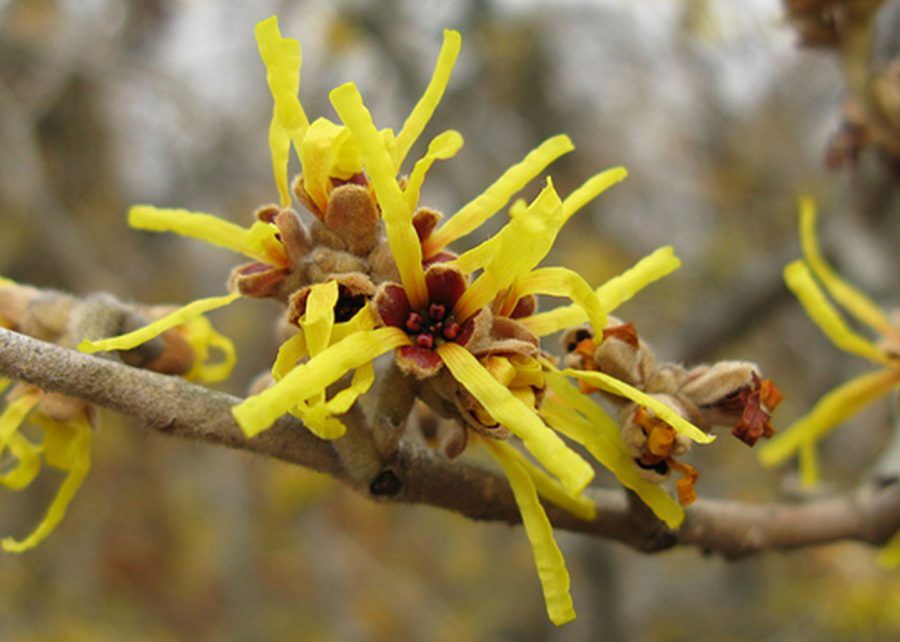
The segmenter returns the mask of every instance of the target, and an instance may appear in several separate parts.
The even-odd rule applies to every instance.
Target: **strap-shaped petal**
[[[81,420],[73,438],[67,475],[47,511],[45,516],[32,533],[22,540],[16,540],[10,537],[2,539],[2,548],[7,552],[20,553],[36,546],[48,536],[62,520],[70,503],[90,469],[90,454],[92,430],[86,420]]]
[[[22,396],[7,404],[0,417],[0,454],[1,456],[6,446],[13,434],[17,432],[22,423],[37,403],[40,398],[40,392],[34,392]]]
[[[36,477],[40,471],[41,466],[40,449],[22,434],[17,432],[9,437],[8,444],[10,451],[17,461],[16,465],[7,472],[0,476],[0,483],[13,491],[18,491],[27,487]]]
[[[346,433],[347,427],[331,413],[325,403],[321,402],[310,405],[305,402],[299,402],[290,412],[303,422],[305,427],[322,440],[332,440],[342,438]]]
[[[233,407],[232,413],[247,435],[252,437],[271,426],[277,418],[289,411],[294,405],[323,391],[350,371],[372,361],[379,356],[395,348],[409,343],[408,335],[396,328],[388,327],[353,334],[326,349],[305,363],[294,368],[273,386]]]
[[[658,249],[621,274],[612,278],[595,290],[597,296],[606,312],[611,312],[634,296],[637,292],[679,268],[681,264],[670,245]],[[568,305],[528,317],[521,320],[535,336],[545,336],[585,322],[587,317],[583,309],[576,305]]]
[[[364,164],[381,207],[387,238],[404,287],[412,305],[416,307],[424,306],[428,298],[422,265],[422,247],[412,223],[412,210],[405,199],[396,179],[394,165],[384,143],[384,138],[376,129],[370,113],[365,107],[354,83],[347,83],[333,90],[330,94],[331,103],[358,143]]]
[[[820,480],[819,465],[819,460],[815,441],[811,439],[807,439],[801,445],[798,451],[798,457],[800,469],[800,478],[803,485],[809,488],[816,486]]]
[[[406,120],[395,140],[393,155],[395,173],[399,172],[405,158],[415,142],[424,130],[441,100],[448,84],[450,76],[461,48],[461,37],[458,31],[452,30],[444,30],[443,42],[432,77],[423,95]]]
[[[299,332],[281,344],[278,351],[271,370],[273,378],[277,381],[281,379],[291,370],[296,366],[298,361],[303,357],[307,356],[308,352],[305,337],[303,333]]]
[[[880,308],[860,290],[840,277],[828,264],[822,256],[817,239],[816,230],[816,209],[813,200],[807,196],[800,200],[800,233],[805,259],[813,274],[820,279],[831,296],[849,313],[863,323],[868,325],[880,333],[884,334],[891,330],[890,323]]]
[[[897,532],[887,544],[882,549],[879,553],[877,558],[879,563],[886,568],[891,569],[900,567],[900,531]]]
[[[301,45],[297,40],[281,37],[277,17],[273,16],[256,24],[255,33],[260,55],[266,67],[268,85],[274,101],[273,117],[270,127],[270,147],[275,178],[283,208],[291,202],[288,184],[288,173],[289,151],[291,140],[298,150],[309,123],[298,97],[302,59]]]
[[[584,278],[572,270],[561,267],[548,267],[534,270],[516,281],[512,289],[513,294],[509,299],[516,301],[523,296],[531,294],[539,294],[563,297],[568,297],[584,314],[590,322],[596,336],[600,336],[606,324],[606,313],[601,301]]]
[[[488,261],[483,272],[465,292],[457,303],[455,310],[459,318],[466,319],[482,308],[490,304],[496,295],[512,285],[515,280],[531,271],[549,252],[563,223],[562,203],[549,177],[546,186],[525,212],[512,219],[501,231],[499,245]]]
[[[359,149],[346,127],[338,125],[324,118],[319,118],[312,123],[305,134],[299,153],[302,166],[304,189],[316,204],[321,212],[325,212],[331,188],[331,178],[346,179],[361,170],[361,159]]]
[[[569,195],[563,202],[564,216],[567,220],[594,199],[611,187],[626,178],[629,172],[623,167],[615,167],[596,174]]]
[[[661,487],[648,481],[641,476],[621,441],[619,425],[608,415],[604,409],[572,385],[565,377],[550,369],[545,374],[548,386],[555,396],[546,397],[539,412],[549,425],[574,441],[583,445],[599,463],[612,472],[621,484],[635,492],[648,507],[671,529],[678,529],[684,518],[684,508]]]
[[[336,281],[331,280],[323,283],[314,284],[311,288],[306,304],[306,310],[300,321],[300,326],[306,338],[306,345],[310,355],[314,357],[327,348],[331,340],[331,335],[334,324],[334,308],[338,299],[338,285]]]
[[[630,400],[652,411],[657,417],[671,426],[677,432],[686,436],[696,442],[706,444],[715,441],[715,436],[706,433],[686,420],[666,404],[627,384],[611,376],[601,372],[570,369],[561,371],[563,375],[570,376],[586,382],[599,389]]]
[[[531,462],[523,453],[509,443],[504,441],[492,440],[492,446],[501,450],[507,458],[515,460],[528,474],[539,496],[567,511],[583,520],[590,521],[595,520],[597,513],[596,503],[583,495],[573,495],[555,478],[546,473],[545,470]]]
[[[425,255],[429,257],[434,256],[450,243],[472,232],[504,207],[512,197],[542,172],[551,163],[559,157],[575,148],[567,135],[558,135],[547,140],[533,150],[520,162],[510,168],[480,195],[465,205],[425,241]]]
[[[240,297],[240,293],[234,293],[225,296],[200,299],[184,306],[134,331],[111,338],[95,340],[84,340],[76,347],[80,352],[93,353],[101,351],[128,350],[136,347],[160,335],[170,329],[193,320],[205,313],[228,305]]]
[[[594,476],[593,468],[546,426],[533,409],[517,398],[485,369],[474,355],[458,344],[448,342],[439,347],[438,353],[453,376],[485,409],[495,420],[516,435],[537,461],[560,480],[568,491],[574,494],[580,493]]]
[[[204,317],[200,316],[184,324],[183,330],[187,340],[194,352],[194,363],[190,371],[183,377],[188,380],[214,383],[226,380],[230,375],[237,360],[235,347],[231,339],[216,331],[209,320]],[[218,359],[214,361],[210,360],[211,353],[220,355]]]
[[[890,358],[872,342],[851,330],[818,286],[804,261],[794,261],[787,266],[784,271],[785,282],[801,303],[808,315],[837,348],[882,364],[889,363]]]
[[[794,454],[807,442],[814,442],[827,435],[830,431],[870,403],[882,397],[900,384],[900,371],[892,370],[878,370],[855,378],[834,389],[821,398],[811,411],[774,436],[759,452],[760,461],[767,466],[772,466],[782,462]]]
[[[415,163],[413,170],[409,176],[404,195],[411,210],[415,209],[419,201],[421,188],[428,172],[435,161],[449,159],[456,155],[463,144],[463,137],[456,130],[447,130],[434,138],[429,144],[427,153]]]
[[[173,232],[180,235],[205,241],[211,244],[231,250],[267,264],[282,267],[286,266],[287,262],[281,242],[277,239],[278,229],[272,224],[257,221],[249,228],[245,228],[207,213],[189,211],[184,209],[161,208],[145,205],[138,205],[131,208],[128,215],[128,222],[131,227],[148,231],[161,232]]]
[[[498,443],[485,439],[488,451],[501,467],[509,483],[515,497],[527,536],[530,542],[536,567],[543,592],[548,616],[553,623],[558,626],[573,620],[576,615],[569,590],[570,580],[563,556],[553,537],[552,527],[539,500],[535,486],[526,469],[504,449]]]

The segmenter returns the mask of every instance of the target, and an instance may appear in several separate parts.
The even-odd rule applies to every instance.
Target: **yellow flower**
[[[810,317],[837,348],[875,362],[880,368],[855,378],[827,393],[810,412],[776,435],[759,453],[762,464],[773,466],[797,454],[801,464],[801,475],[806,484],[814,484],[818,478],[815,444],[833,429],[867,405],[900,386],[900,354],[897,347],[900,342],[900,328],[893,326],[878,306],[859,290],[836,274],[821,255],[815,233],[816,212],[812,199],[804,198],[800,204],[800,232],[804,254],[804,260],[793,262],[786,267],[784,273],[787,285],[799,300]],[[880,346],[849,328],[836,307],[828,300],[828,295],[859,322],[870,327],[883,338]]]
[[[44,517],[31,534],[21,540],[5,537],[0,544],[6,552],[20,553],[35,547],[49,535],[63,519],[69,504],[85,478],[90,468],[90,452],[93,429],[91,425],[86,404],[78,404],[78,410],[63,418],[56,418],[39,408],[45,393],[32,386],[24,386],[17,390],[20,394],[14,400],[9,400],[0,416],[0,456],[8,446],[15,465],[0,476],[0,483],[13,491],[21,491],[28,487],[40,472],[41,462],[67,473]],[[18,430],[27,419],[43,430],[43,442],[38,446]],[[7,387],[0,381],[0,388]]]

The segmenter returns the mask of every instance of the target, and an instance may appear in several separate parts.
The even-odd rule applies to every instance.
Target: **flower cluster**
[[[90,470],[91,444],[97,424],[97,413],[92,405],[84,401],[0,377],[0,395],[4,395],[5,404],[0,413],[0,457],[8,449],[9,457],[4,459],[0,474],[0,484],[15,492],[26,490],[37,477],[43,465],[62,471],[66,476],[41,521],[30,534],[21,540],[6,536],[0,544],[5,552],[20,553],[36,546],[50,534],[62,520],[70,503]],[[172,309],[160,306],[128,310],[114,301],[82,301],[57,293],[47,293],[0,277],[0,327],[24,333],[70,347],[84,329],[84,320],[95,322],[104,310],[119,313],[126,324],[168,314]],[[136,366],[201,382],[219,381],[228,377],[234,363],[234,349],[231,341],[214,330],[209,321],[201,316],[193,316],[163,332],[144,336],[144,341],[158,337],[134,351],[122,353],[123,360]],[[36,441],[25,432],[28,424],[41,435]]]
[[[671,248],[662,248],[596,290],[576,272],[564,267],[540,267],[566,222],[593,199],[627,176],[623,167],[598,173],[563,199],[548,176],[541,191],[530,203],[513,197],[574,145],[564,134],[546,140],[445,221],[440,213],[419,204],[424,179],[436,161],[452,158],[463,146],[463,136],[450,129],[432,138],[424,155],[404,174],[404,162],[439,104],[462,44],[458,32],[446,31],[431,81],[398,132],[377,128],[353,82],[334,89],[328,96],[340,122],[322,117],[310,122],[298,97],[301,59],[300,43],[281,35],[275,17],[257,24],[256,36],[274,103],[269,140],[279,204],[260,208],[248,229],[203,213],[141,205],[130,210],[129,223],[138,229],[176,232],[235,251],[251,259],[231,272],[228,295],[196,301],[146,327],[118,337],[82,343],[83,351],[129,350],[157,334],[243,297],[273,298],[285,304],[292,335],[280,346],[268,385],[232,408],[234,417],[248,436],[257,435],[289,412],[322,439],[340,439],[348,430],[341,418],[375,382],[375,360],[390,352],[397,369],[414,384],[421,400],[440,414],[456,419],[457,436],[445,444],[444,454],[452,458],[477,442],[495,459],[510,483],[532,548],[550,619],[558,625],[574,618],[568,574],[539,497],[588,520],[595,518],[595,504],[582,494],[596,470],[570,443],[575,441],[636,494],[672,529],[684,518],[683,508],[643,470],[661,471],[662,464],[689,469],[672,458],[690,442],[709,443],[714,438],[705,431],[722,416],[736,420],[735,433],[748,442],[771,432],[764,404],[774,405],[754,367],[738,363],[736,380],[722,388],[722,371],[684,372],[674,390],[655,388],[646,369],[634,377],[626,365],[607,373],[602,365],[623,341],[637,351],[631,358],[643,363],[647,352],[607,315],[644,288],[680,266]],[[589,341],[593,352],[564,371],[541,349],[541,337],[587,322],[576,348],[583,353]],[[617,423],[571,382],[571,377],[628,405],[626,425],[649,426],[648,445],[621,439]],[[496,235],[460,254],[450,248],[509,205],[509,220]],[[572,303],[543,313],[536,308],[538,295],[567,298]],[[289,166],[292,156],[300,162],[301,172],[291,185]],[[295,199],[310,215],[304,218],[290,206]]]
[[[812,199],[803,198],[800,205],[800,233],[803,249],[803,259],[790,263],[784,270],[785,283],[798,299],[809,316],[835,346],[844,351],[867,359],[879,366],[876,370],[861,375],[827,393],[810,412],[794,422],[760,451],[760,459],[765,465],[774,466],[797,454],[800,460],[802,477],[807,484],[814,484],[818,478],[816,443],[831,431],[867,405],[900,387],[900,324],[897,319],[892,323],[884,312],[862,292],[843,279],[827,264],[820,251],[816,235],[816,211]],[[851,329],[830,300],[829,296],[857,321],[878,333],[881,338],[877,344]]]

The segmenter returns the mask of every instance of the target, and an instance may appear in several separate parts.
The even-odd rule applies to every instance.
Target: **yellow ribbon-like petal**
[[[595,387],[615,395],[626,398],[650,410],[660,419],[668,424],[677,432],[686,436],[696,442],[706,444],[715,440],[715,436],[704,432],[683,418],[666,404],[627,384],[611,376],[601,372],[570,369],[562,370],[563,375],[570,376],[590,384]]]
[[[332,187],[331,178],[347,179],[361,170],[361,159],[359,149],[346,127],[338,125],[324,118],[319,118],[310,125],[300,147],[300,158],[302,166],[304,189],[316,204],[321,212],[325,212]]]
[[[549,252],[563,223],[562,202],[548,177],[547,185],[525,212],[514,218],[501,230],[499,246],[490,258],[483,272],[464,293],[457,303],[455,311],[459,318],[466,319],[482,308],[490,304],[496,295],[512,285],[515,280],[531,271]]]
[[[678,529],[684,518],[684,508],[660,486],[647,481],[640,474],[621,440],[619,425],[608,415],[604,409],[578,390],[565,377],[549,369],[545,374],[548,386],[555,396],[546,397],[539,411],[549,425],[574,441],[583,445],[599,463],[612,472],[621,484],[635,492],[648,507],[671,529]]]
[[[209,243],[244,255],[266,264],[282,267],[287,264],[282,244],[276,237],[278,230],[274,225],[258,221],[248,229],[209,214],[181,209],[158,208],[146,205],[138,205],[131,208],[128,215],[128,222],[131,227],[142,230],[160,232],[173,232],[180,235],[205,241]]]
[[[835,427],[873,401],[885,395],[900,384],[900,372],[893,370],[878,370],[855,378],[834,389],[821,398],[812,411],[800,418],[787,428],[777,433],[759,452],[760,461],[767,466],[776,465],[794,454],[807,442],[814,442],[822,438]]]
[[[564,217],[566,221],[591,201],[613,186],[627,177],[628,173],[624,167],[615,167],[596,174],[569,195],[563,202]]]
[[[339,419],[335,418],[324,403],[316,403],[310,406],[305,402],[299,402],[290,412],[303,422],[306,428],[321,439],[328,440],[339,439],[345,435],[347,428]]]
[[[274,379],[277,381],[281,379],[291,370],[296,366],[298,361],[303,357],[307,356],[308,353],[305,335],[301,332],[294,335],[281,344],[271,370]]]
[[[247,435],[252,437],[271,426],[277,418],[289,411],[294,405],[323,391],[350,371],[372,361],[379,356],[395,348],[409,343],[409,337],[402,331],[392,326],[373,330],[354,333],[326,349],[305,363],[292,369],[276,384],[261,393],[248,398],[232,408],[232,413]]]
[[[330,99],[335,109],[359,145],[363,161],[380,205],[388,241],[406,293],[413,307],[422,307],[427,303],[428,297],[422,265],[422,248],[417,234],[412,224],[412,211],[404,197],[395,176],[394,166],[383,139],[375,127],[371,115],[365,107],[354,83],[347,83],[330,92]]]
[[[442,47],[438,57],[432,77],[423,95],[411,112],[396,138],[394,149],[392,153],[394,164],[394,173],[398,173],[411,147],[422,133],[437,107],[444,93],[461,47],[461,37],[458,31],[452,30],[444,30],[444,37]]]
[[[558,478],[570,493],[579,494],[594,476],[594,469],[544,424],[533,409],[517,398],[485,369],[474,355],[460,345],[449,342],[438,347],[438,352],[451,374],[484,408],[495,420],[521,439],[525,447],[541,465]]]
[[[679,268],[682,262],[675,256],[672,246],[666,246],[658,249],[621,274],[613,277],[594,291],[607,314],[633,297],[637,292]],[[582,308],[573,304],[530,316],[520,320],[537,336],[545,336],[582,323],[587,320],[587,316]]]
[[[601,336],[606,324],[606,313],[602,302],[587,282],[578,273],[563,267],[539,268],[518,279],[513,286],[511,300],[516,301],[520,298],[532,294],[541,294],[553,296],[568,297],[581,310],[591,323],[595,336]]]
[[[323,351],[329,345],[334,324],[334,308],[338,299],[338,285],[336,281],[331,280],[326,282],[312,285],[306,304],[306,310],[300,321],[300,326],[306,338],[306,345],[310,355],[314,357]]]
[[[216,331],[209,320],[204,317],[200,316],[184,324],[182,330],[194,353],[194,363],[190,371],[183,376],[186,380],[213,383],[223,381],[229,377],[237,360],[234,344],[229,338]],[[218,361],[210,361],[210,354],[213,350],[220,355]]]
[[[16,433],[22,423],[37,403],[40,397],[40,393],[36,392],[23,395],[8,404],[0,416],[0,454],[1,456],[12,435]]]
[[[8,443],[9,449],[18,462],[12,469],[0,476],[0,483],[13,491],[19,491],[30,485],[40,471],[41,466],[40,449],[19,432],[10,436]]]
[[[19,553],[32,548],[41,542],[53,531],[63,518],[70,502],[81,485],[90,468],[90,449],[92,430],[86,420],[81,422],[74,438],[68,468],[68,473],[51,504],[44,518],[32,533],[23,540],[19,540],[9,537],[2,539],[2,548],[7,552]]]
[[[302,56],[300,41],[281,37],[277,17],[273,16],[256,24],[255,33],[260,55],[266,67],[268,84],[274,101],[273,114],[269,139],[274,175],[283,208],[291,203],[288,181],[289,148],[292,140],[298,150],[309,123],[298,97]]]
[[[533,463],[522,453],[508,442],[492,440],[491,446],[503,451],[505,457],[516,461],[528,474],[537,491],[538,495],[583,520],[590,521],[596,519],[597,511],[595,502],[582,495],[573,495],[556,479],[549,475],[541,468]]]
[[[120,336],[97,340],[84,340],[76,347],[79,351],[87,353],[94,353],[102,351],[127,350],[134,348],[160,335],[170,329],[193,320],[205,313],[225,306],[240,298],[239,292],[225,296],[200,299],[184,306],[158,319],[143,327]]]
[[[850,329],[829,301],[813,278],[807,265],[801,261],[794,261],[785,268],[784,273],[785,282],[801,303],[808,315],[837,348],[882,364],[889,363],[890,358],[873,343]]]
[[[535,563],[543,592],[548,616],[553,623],[558,626],[573,620],[576,615],[569,590],[570,580],[563,556],[553,537],[552,527],[540,502],[533,482],[526,469],[495,441],[485,439],[489,452],[501,467],[511,487],[521,515],[526,534],[531,544]]]
[[[891,329],[890,323],[880,308],[860,290],[840,277],[827,263],[820,252],[816,232],[816,209],[812,198],[806,197],[800,200],[800,233],[805,259],[813,274],[820,279],[833,298],[848,312],[883,335]]]
[[[434,256],[450,243],[472,232],[505,206],[512,197],[543,171],[551,163],[562,155],[575,149],[567,135],[559,135],[549,139],[533,150],[519,163],[511,167],[481,194],[455,213],[446,223],[433,233],[425,243],[425,255],[429,257]]]
[[[429,144],[427,153],[415,163],[413,170],[409,176],[404,194],[411,211],[415,209],[419,201],[421,188],[427,173],[435,161],[449,159],[456,155],[463,144],[463,137],[456,130],[447,130],[434,138]]]
[[[809,488],[816,486],[820,479],[818,454],[816,448],[816,444],[815,440],[807,439],[801,445],[798,451],[798,456],[800,468],[800,478],[803,485]]]

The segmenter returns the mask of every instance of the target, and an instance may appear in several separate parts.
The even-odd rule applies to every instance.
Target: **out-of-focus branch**
[[[473,519],[517,523],[520,517],[511,491],[503,477],[465,462],[452,462],[415,444],[403,442],[390,461],[380,461],[377,478],[389,473],[397,480],[387,494],[377,484],[360,485],[356,472],[347,468],[353,457],[339,456],[330,443],[317,439],[292,418],[284,416],[274,427],[255,438],[247,438],[232,418],[230,408],[240,400],[232,396],[203,388],[182,380],[72,351],[7,330],[0,330],[0,373],[103,406],[135,418],[161,433],[253,452],[297,464],[340,478],[377,499],[427,504],[454,511]],[[660,523],[648,525],[643,513],[633,510],[624,493],[608,490],[590,490],[599,510],[595,520],[588,523],[550,506],[551,521],[559,528],[615,540],[645,552],[683,545],[735,557],[762,551],[795,548],[843,540],[883,544],[900,526],[900,483],[872,483],[846,495],[799,504],[774,503],[758,505],[718,500],[700,500],[688,509],[686,521],[679,532],[671,532]],[[377,449],[367,450],[377,457]]]

